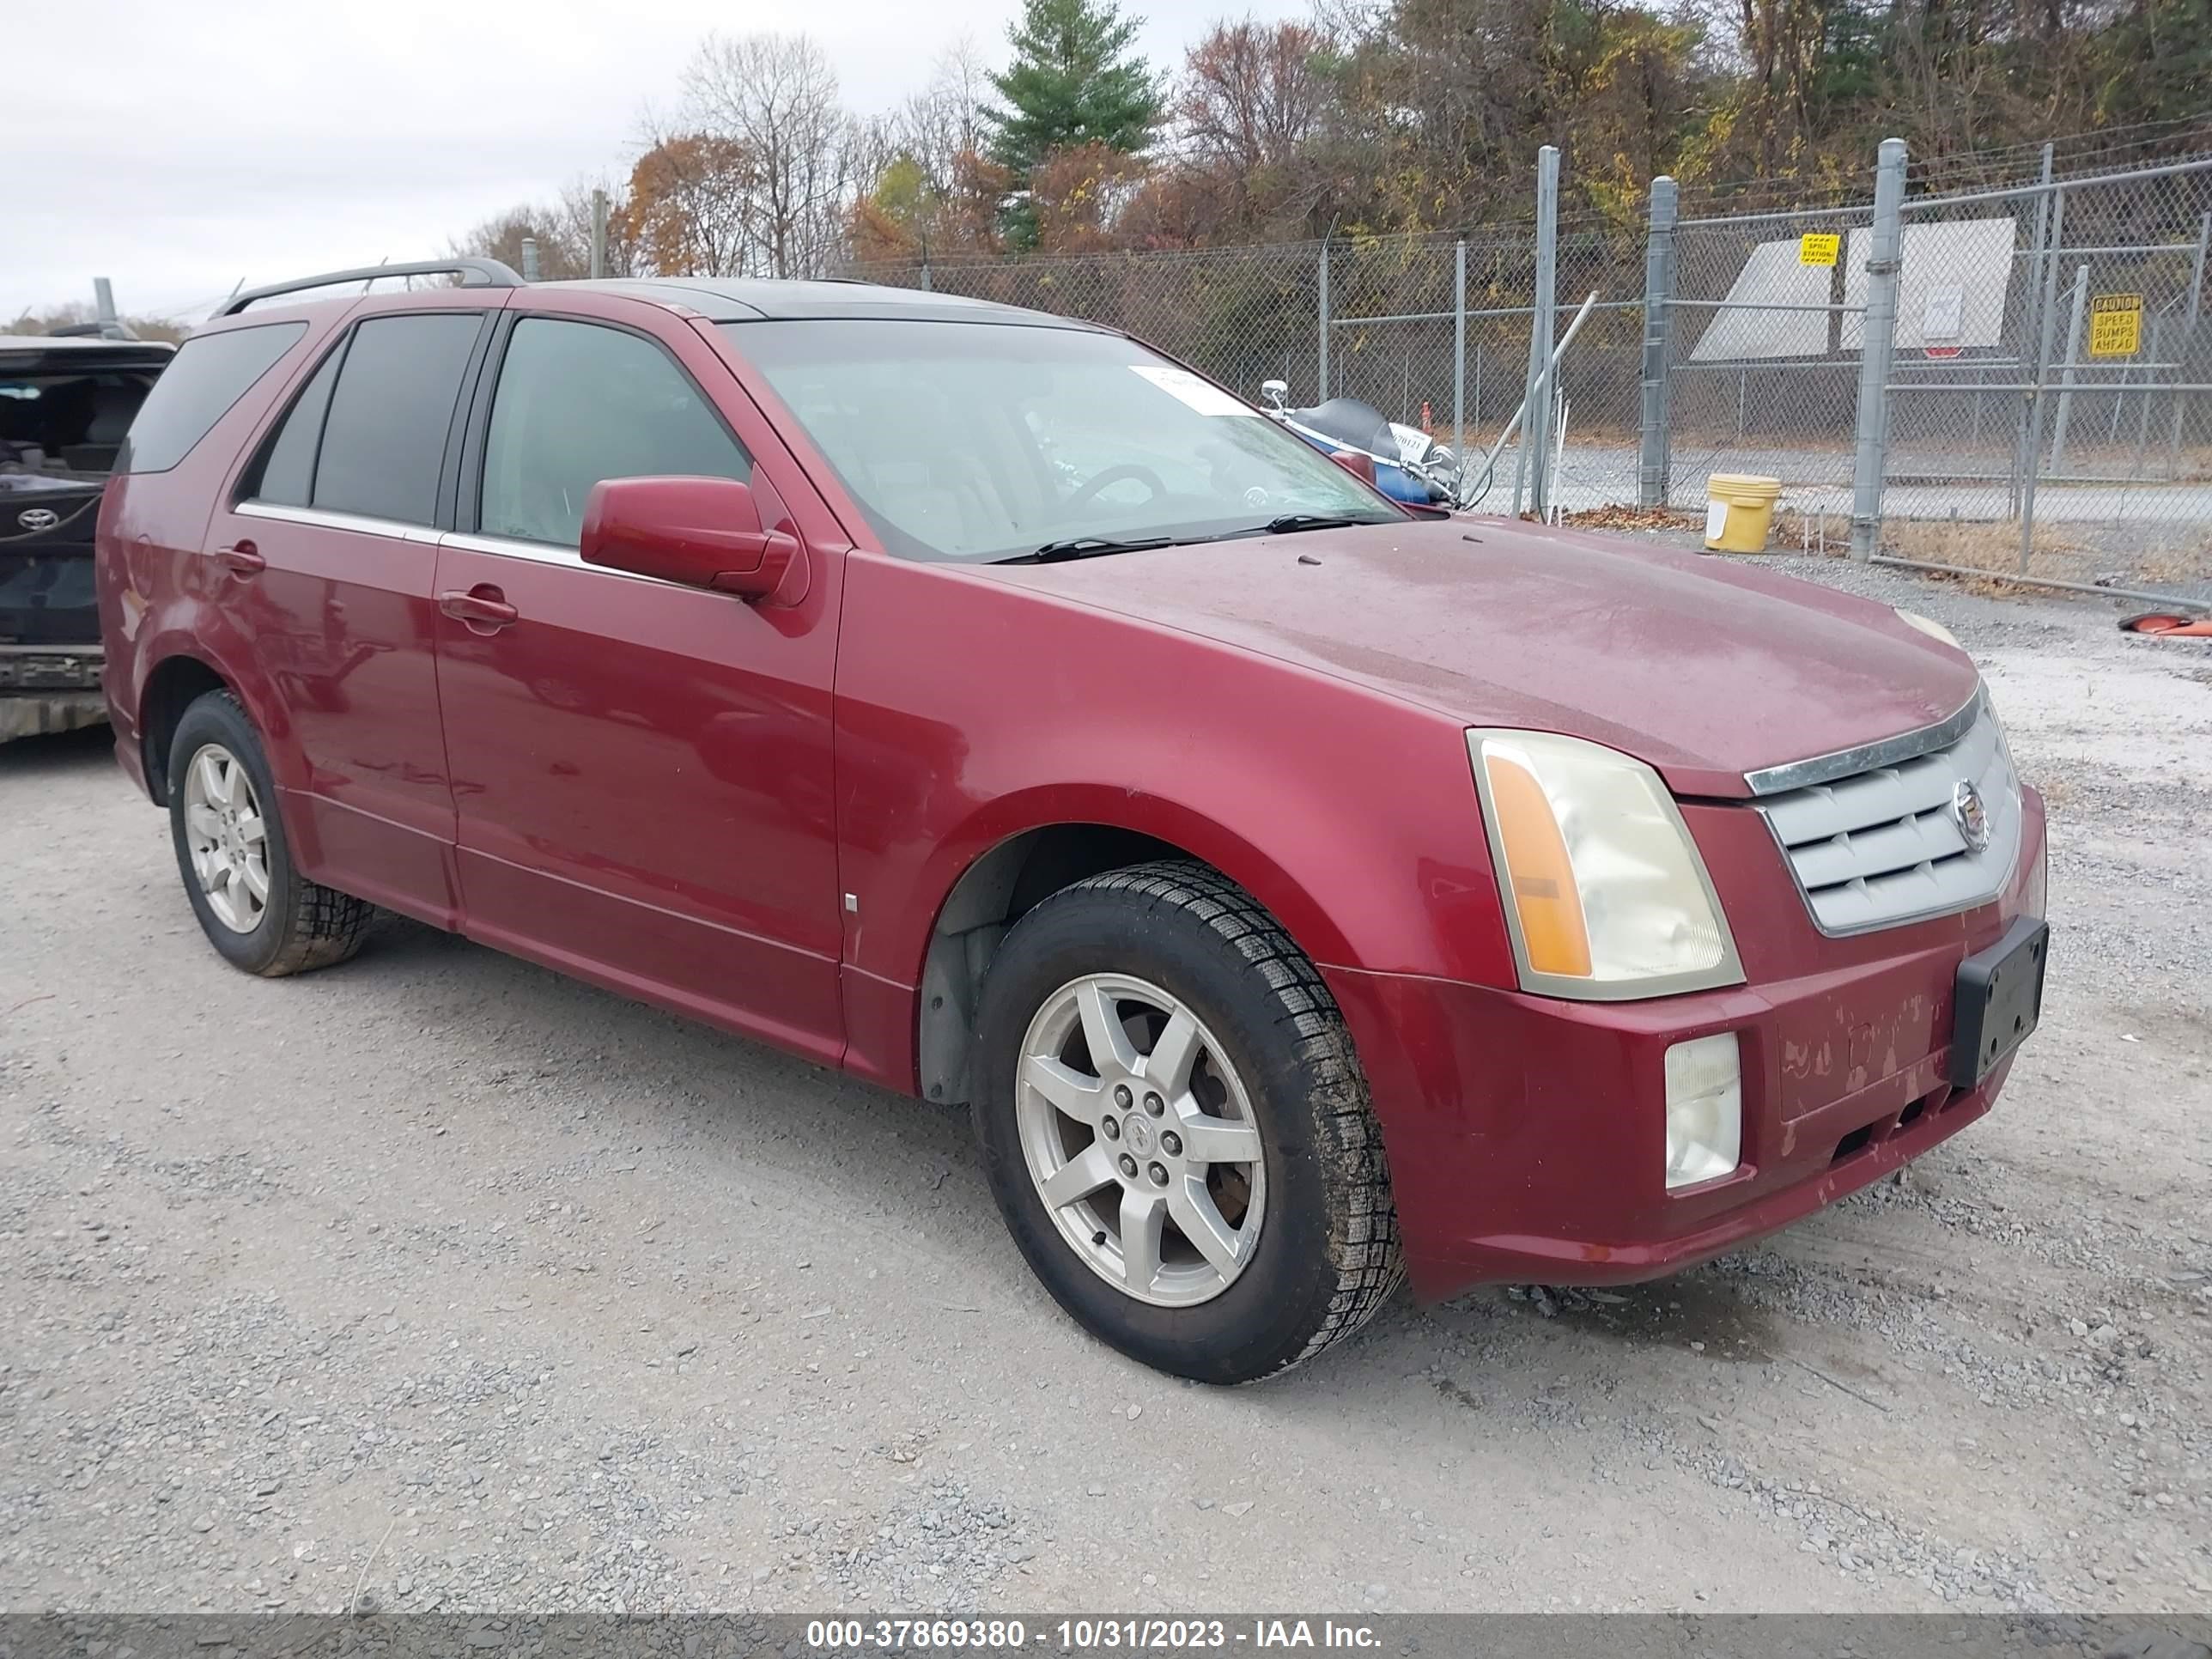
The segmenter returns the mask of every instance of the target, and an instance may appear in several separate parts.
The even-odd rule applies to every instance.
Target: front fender
[[[1009,836],[1054,823],[1101,823],[1157,837],[1215,866],[1266,904],[1316,963],[1510,986],[1513,968],[1462,729],[1454,720],[1308,669],[951,568],[861,556],[849,568],[836,692],[840,861],[847,892],[847,963],[880,981],[915,988],[940,907],[964,870]]]

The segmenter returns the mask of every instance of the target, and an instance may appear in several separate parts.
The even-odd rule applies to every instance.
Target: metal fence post
[[[1455,243],[1454,302],[1455,326],[1453,391],[1453,432],[1452,447],[1455,453],[1465,449],[1466,337],[1467,314],[1466,293],[1467,267],[1467,245],[1463,238]]]
[[[1887,447],[1887,386],[1893,356],[1901,244],[1901,207],[1905,187],[1907,147],[1901,138],[1887,138],[1880,146],[1869,250],[1865,267],[1868,276],[1866,307],[1862,331],[1862,361],[1858,392],[1850,556],[1858,561],[1870,560],[1876,550],[1881,521]]]
[[[2038,481],[2041,469],[2044,390],[2055,340],[2058,252],[2063,246],[2064,190],[2054,185],[2049,196],[2051,209],[2042,264],[2043,289],[2039,304],[2039,328],[2033,388],[2027,394],[2032,404],[2032,418],[2021,509],[2021,537],[2018,568],[2024,573],[2029,568]]]
[[[2208,249],[2212,247],[2212,211],[2201,216],[2184,326],[2174,377],[2178,384],[2189,380],[2188,364],[2193,360],[2203,295]],[[2177,480],[2180,477],[2180,453],[2184,431],[2184,415],[2186,393],[2174,393],[2169,477]]]
[[[1669,488],[1668,413],[1668,336],[1675,268],[1674,229],[1678,208],[1678,188],[1673,178],[1661,174],[1651,185],[1646,258],[1641,388],[1641,422],[1638,484],[1640,505],[1650,508],[1667,506]]]
[[[1549,377],[1555,309],[1557,217],[1559,152],[1556,146],[1545,145],[1539,151],[1534,289],[1531,319],[1531,339],[1524,399],[1524,425],[1516,452],[1514,512],[1517,517],[1522,509],[1524,477],[1528,487],[1528,502],[1540,522],[1547,515],[1547,464],[1553,391]]]
[[[606,274],[606,249],[609,219],[609,198],[605,189],[594,189],[591,198],[592,218],[589,275],[594,280],[603,279]]]
[[[2039,303],[2044,291],[2044,265],[2048,257],[2047,237],[2052,197],[2049,188],[2053,177],[2055,146],[2048,143],[2043,146],[2039,183],[2044,188],[2038,197],[2028,282],[2030,306],[2025,313],[2027,326],[2019,350],[2024,363],[2027,359],[2031,341],[2040,337],[2039,313],[2033,307]],[[2035,453],[2031,440],[2030,417],[2036,405],[2033,391],[2022,397],[2018,420],[2014,455],[2008,493],[2008,508],[2015,516],[2021,511],[2025,477],[2034,470]],[[2040,381],[2043,364],[2037,359],[2027,378],[2032,382]]]
[[[539,274],[540,270],[538,246],[534,237],[525,236],[520,242],[521,275],[526,282],[534,283],[540,280]]]
[[[2077,266],[2069,310],[2066,348],[2062,369],[2061,386],[2053,427],[2049,470],[2055,479],[2062,471],[2069,424],[2073,392],[2076,383],[2076,370],[2081,350],[2085,307],[2089,284],[2090,267],[2085,264]]]
[[[1329,398],[1330,303],[1330,244],[1325,238],[1320,246],[1317,276],[1318,307],[1318,385],[1316,402],[1324,402]]]

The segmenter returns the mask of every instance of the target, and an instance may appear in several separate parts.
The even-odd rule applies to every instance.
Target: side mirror
[[[1279,379],[1270,379],[1262,382],[1261,393],[1276,410],[1285,409],[1289,388],[1286,381]]]
[[[584,562],[758,601],[775,597],[800,560],[800,547],[794,536],[763,525],[763,496],[773,504],[773,495],[732,479],[703,477],[640,477],[603,480],[589,492],[581,526],[580,551]]]
[[[1350,450],[1331,451],[1328,458],[1341,468],[1372,488],[1378,485],[1374,458],[1364,452]]]

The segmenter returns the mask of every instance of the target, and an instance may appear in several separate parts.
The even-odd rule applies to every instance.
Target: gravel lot
[[[689,1609],[1808,1609],[2212,1610],[2212,647],[2122,638],[2106,605],[1983,599],[1888,571],[1779,562],[1947,620],[1982,661],[2023,768],[2051,796],[2055,970],[2045,1018],[1998,1111],[1906,1174],[1768,1243],[1672,1281],[1599,1295],[1518,1288],[1388,1310],[1363,1337],[1275,1383],[1223,1393],[1166,1381],[1091,1345],[1046,1301],[1001,1231],[958,1114],[894,1097],[413,926],[392,923],[349,966],[280,983],[237,975],[203,944],[179,890],[165,826],[114,771],[104,731],[0,749],[0,1589],[9,1610]]]

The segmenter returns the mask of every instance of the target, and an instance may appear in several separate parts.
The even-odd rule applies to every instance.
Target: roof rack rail
[[[215,314],[218,317],[234,316],[256,303],[293,293],[355,283],[367,283],[378,278],[427,275],[458,275],[463,287],[511,288],[525,285],[523,277],[499,260],[470,257],[455,257],[437,260],[364,267],[324,273],[247,290],[228,300]]]

